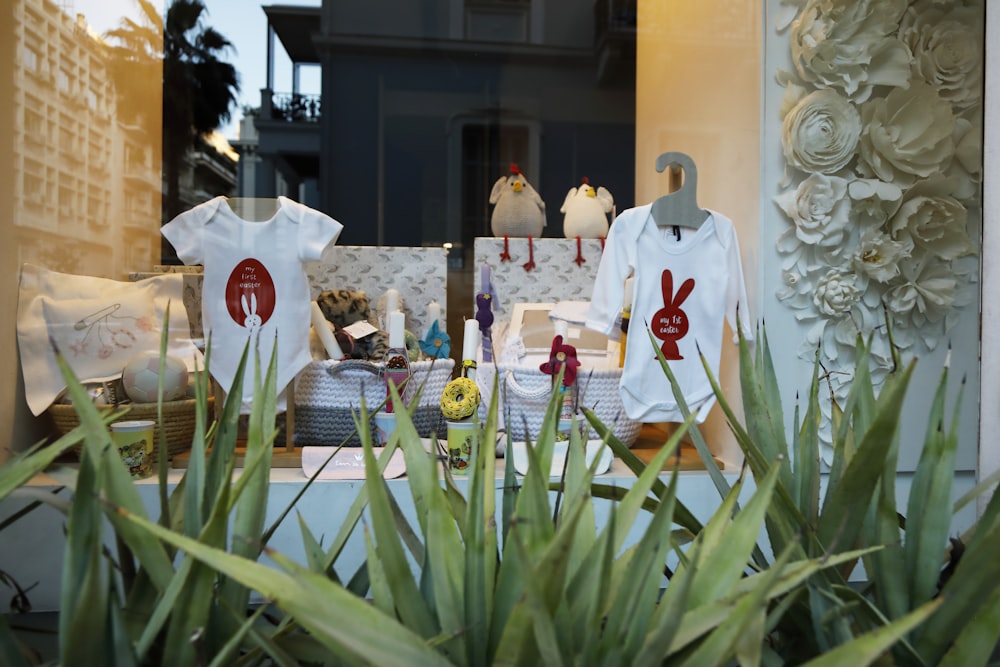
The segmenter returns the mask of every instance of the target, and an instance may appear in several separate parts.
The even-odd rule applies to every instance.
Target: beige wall
[[[17,281],[16,254],[13,241],[13,175],[11,154],[13,147],[13,135],[9,130],[13,122],[13,111],[11,105],[3,104],[0,108],[0,212],[0,296],[0,312],[8,313],[8,317],[0,319],[0,378],[4,378],[5,387],[0,393],[0,464],[7,460],[9,449],[14,441],[14,419],[15,389],[17,373],[15,338],[16,324],[13,314],[16,306]],[[0,99],[9,100],[12,95],[13,80],[9,73],[13,71],[14,50],[11,25],[0,22],[0,44],[4,45],[0,50]]]
[[[699,205],[724,213],[734,221],[739,236],[752,317],[759,320],[757,305],[760,131],[761,85],[761,1],[704,0],[689,2],[678,0],[640,0],[637,43],[636,150],[636,204],[646,203],[670,191],[667,175],[656,172],[655,164],[658,154],[676,150],[690,155],[697,166]],[[739,461],[739,450],[727,429],[720,409],[715,407],[702,430],[713,447],[729,462]],[[736,347],[725,344],[721,374],[723,390],[735,406],[739,405]]]

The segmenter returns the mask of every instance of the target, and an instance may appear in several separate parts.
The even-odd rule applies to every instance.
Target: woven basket
[[[499,370],[500,397],[498,401],[501,419],[509,413],[510,423],[506,425],[514,440],[520,441],[537,439],[552,393],[552,376],[542,373],[536,366],[480,364],[477,370],[476,380],[481,392],[480,415],[485,418],[485,409],[490,403],[493,391],[494,378]],[[627,447],[632,447],[643,425],[627,417],[620,396],[621,369],[580,369],[577,376],[580,405],[591,409],[602,422],[611,427],[614,435]]]
[[[154,443],[153,458],[157,460],[161,428],[165,431],[168,457],[172,457],[190,449],[195,430],[195,413],[196,399],[192,398],[163,403],[163,424],[159,423],[157,403],[140,403],[122,404],[119,408],[129,407],[128,413],[121,418],[125,420],[152,420],[157,422],[154,433]],[[48,412],[52,417],[54,425],[59,434],[65,434],[80,424],[79,418],[73,405],[58,403],[49,407]],[[209,397],[207,405],[207,421],[211,422],[213,414],[214,397]],[[98,406],[99,410],[106,412],[117,408],[109,406]],[[80,446],[75,451],[80,452]]]
[[[360,413],[360,399],[364,395],[367,408],[373,412],[385,397],[385,384],[381,374],[384,369],[381,365],[358,361],[326,361],[311,362],[296,378],[295,391],[294,443],[299,446],[336,446],[346,441],[345,446],[361,446],[360,440],[355,433],[354,413]],[[404,392],[404,400],[409,402],[418,387],[424,387],[413,415],[414,426],[421,437],[429,437],[434,433],[441,434],[445,433],[445,424],[440,411],[440,398],[446,384],[451,378],[455,363],[452,359],[411,362],[410,367],[413,375]],[[374,413],[370,425],[374,430]]]

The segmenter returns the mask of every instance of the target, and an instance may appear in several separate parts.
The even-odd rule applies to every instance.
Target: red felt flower
[[[564,343],[562,335],[556,335],[553,340],[549,361],[541,364],[539,369],[544,373],[556,377],[565,364],[565,370],[563,376],[563,385],[569,387],[575,382],[578,369],[582,363],[578,360],[575,347]]]

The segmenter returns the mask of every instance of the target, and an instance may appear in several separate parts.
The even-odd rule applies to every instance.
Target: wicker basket
[[[195,430],[195,415],[196,399],[191,398],[163,403],[163,427],[165,431],[168,457],[172,457],[190,449]],[[130,407],[129,412],[122,418],[129,420],[152,420],[157,422],[154,434],[154,448],[153,453],[154,461],[158,454],[161,426],[158,420],[157,403],[133,403],[120,405],[119,408]],[[59,434],[65,434],[80,424],[79,418],[72,404],[56,403],[49,407],[48,412],[52,417],[54,425]],[[209,424],[213,418],[214,397],[209,397],[206,417]],[[98,406],[101,411],[116,409],[111,406]]]

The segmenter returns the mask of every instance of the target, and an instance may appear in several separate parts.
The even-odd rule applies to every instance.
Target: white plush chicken
[[[584,177],[581,186],[572,188],[568,191],[560,212],[564,214],[563,226],[565,238],[606,238],[609,228],[608,215],[612,210],[614,202],[611,193],[603,186],[596,189],[590,185],[588,179]]]
[[[542,233],[545,222],[545,204],[537,193],[527,181],[516,164],[510,164],[510,176],[504,176],[497,180],[492,189],[489,201],[494,207],[491,218],[491,229],[494,236],[529,237],[539,237]]]

